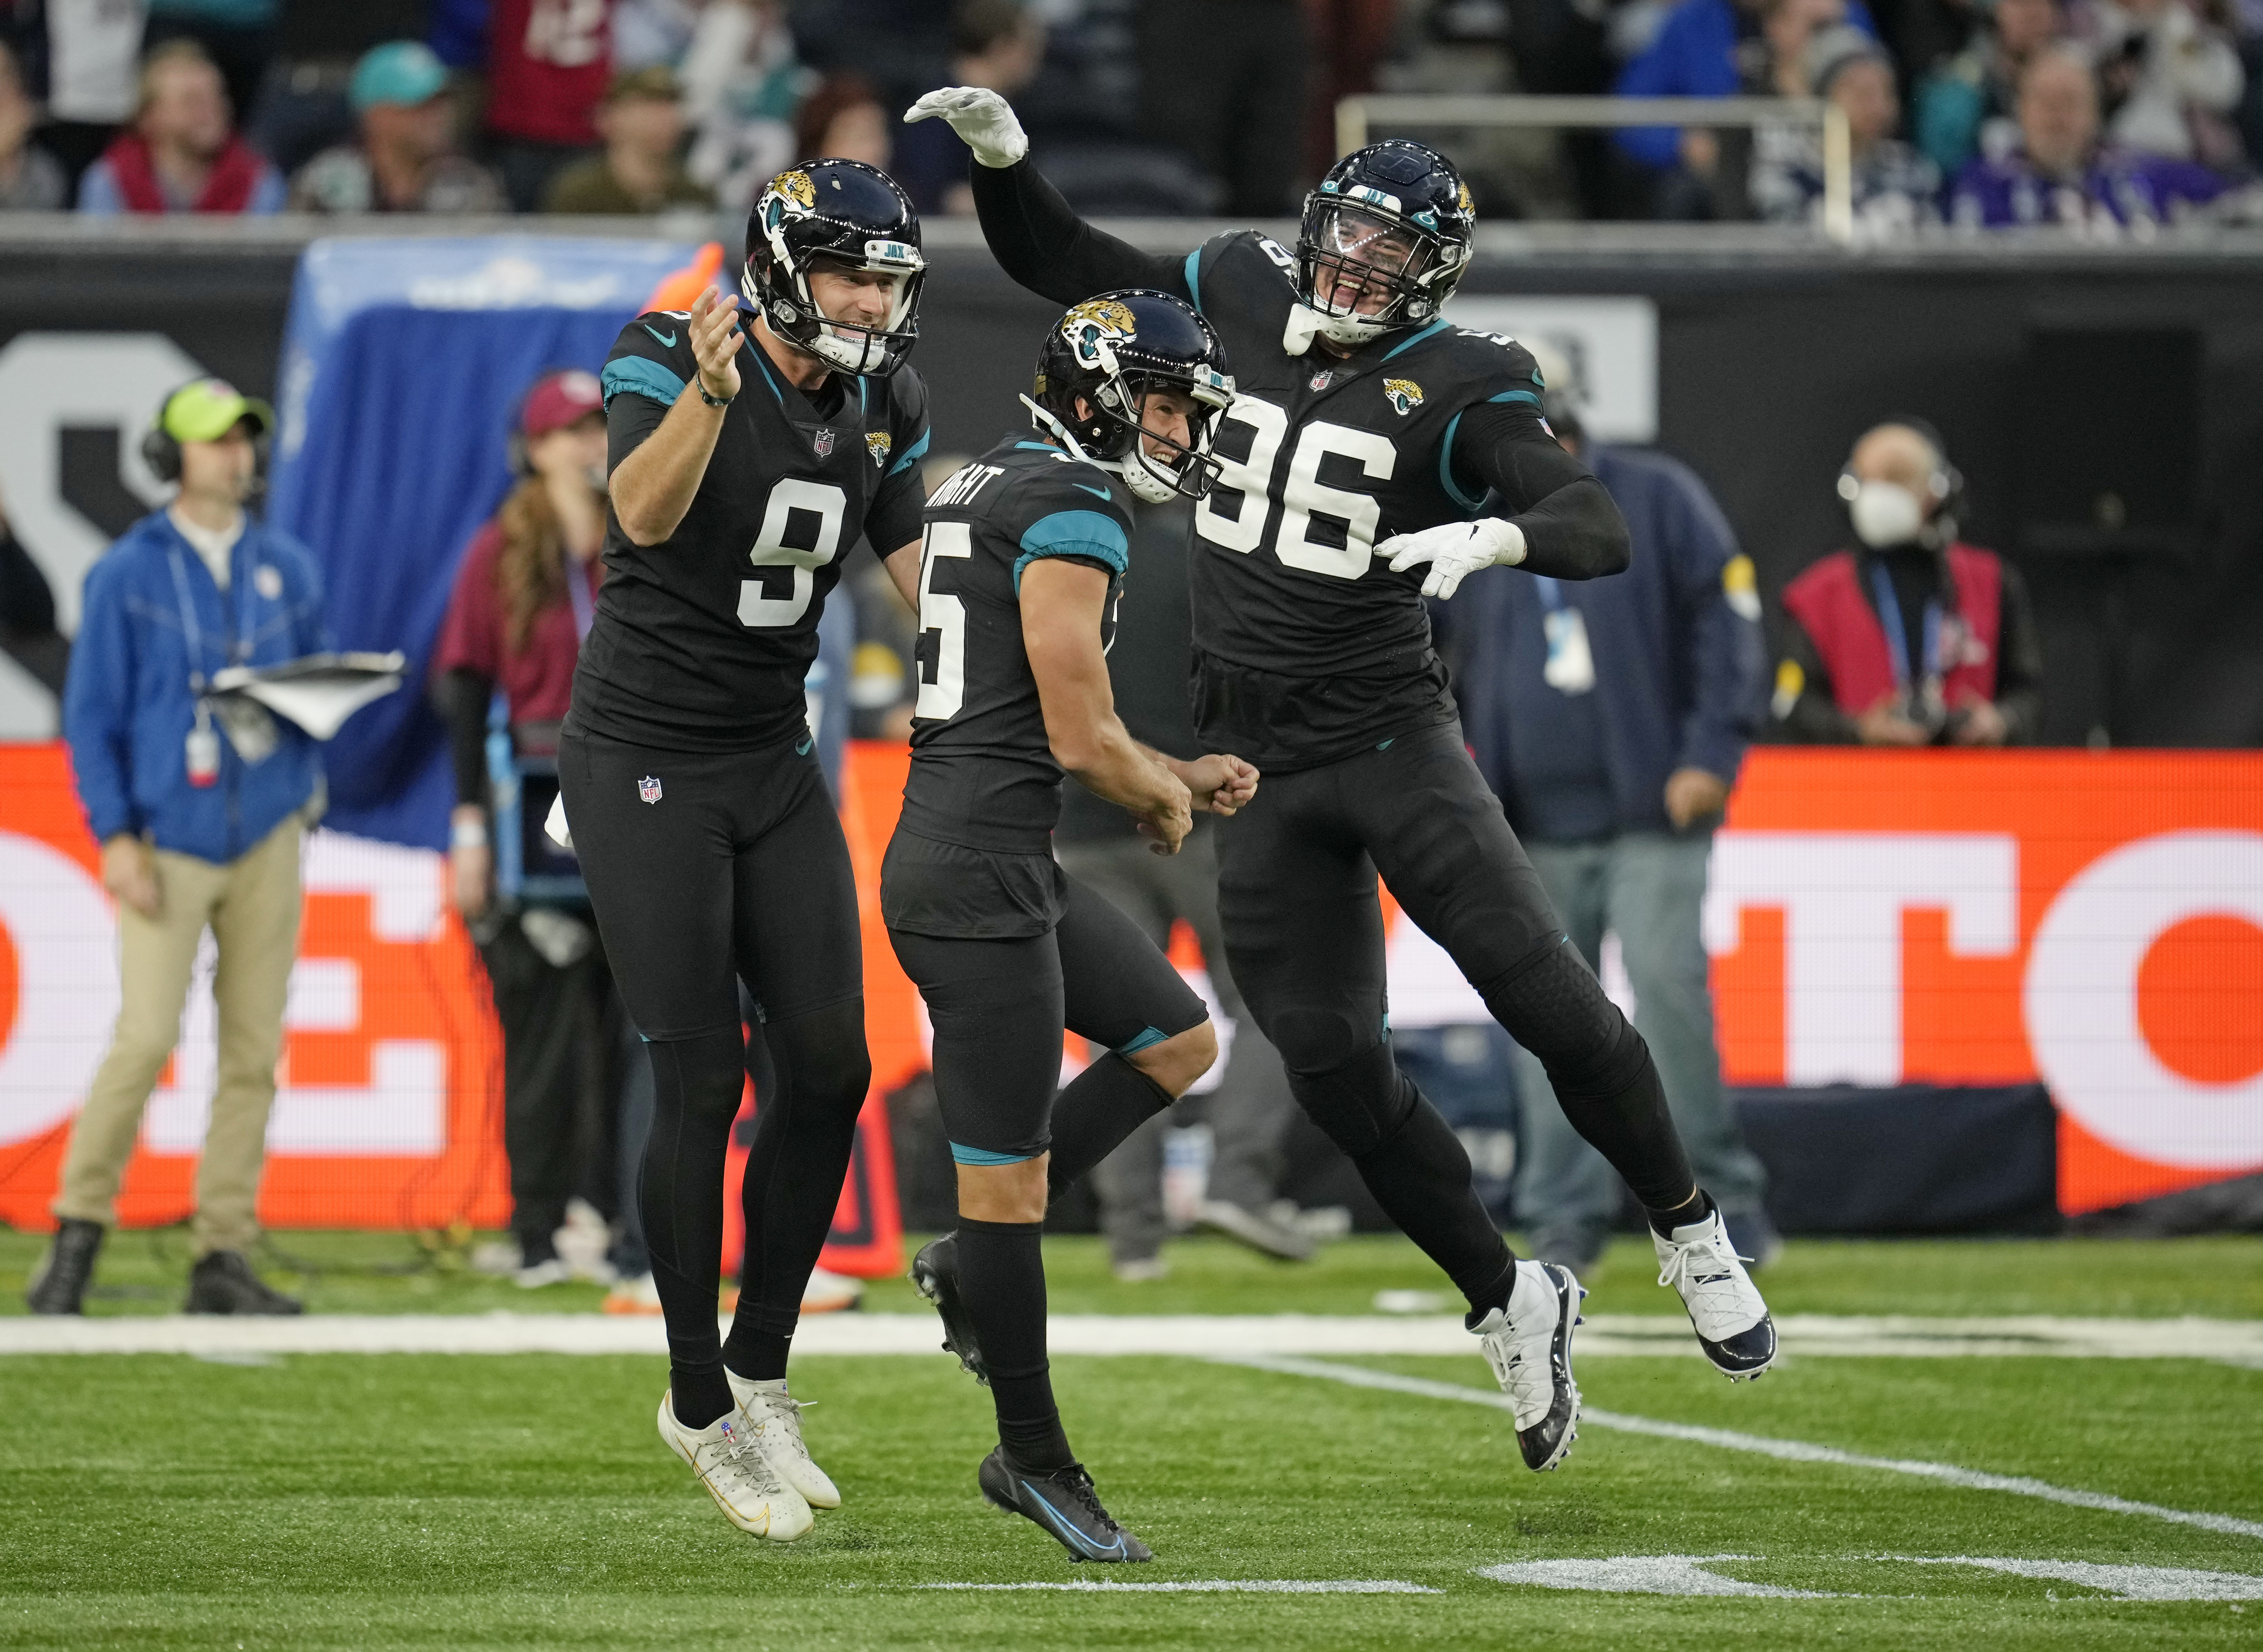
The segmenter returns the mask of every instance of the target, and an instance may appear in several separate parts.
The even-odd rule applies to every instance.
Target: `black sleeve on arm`
[[[971,164],[971,185],[980,221],[991,250],[1007,273],[1020,285],[1066,306],[1114,288],[1151,286],[1189,300],[1182,257],[1149,254],[1087,224],[1026,158],[1009,169]]]
[[[1527,544],[1526,571],[1561,578],[1585,579],[1614,574],[1626,569],[1630,559],[1630,539],[1624,520],[1608,492],[1577,458],[1565,451],[1550,434],[1536,409],[1520,402],[1486,402],[1467,408],[1456,431],[1452,459],[1455,475],[1472,479],[1496,496],[1500,512],[1521,528]]]
[[[486,750],[488,714],[494,690],[493,680],[478,672],[459,668],[445,673],[435,685],[433,699],[447,728],[457,804],[487,805],[489,799]]]
[[[2042,663],[2041,645],[2031,600],[2020,573],[2007,562],[2003,565],[1998,643],[1999,657],[1996,705],[2008,724],[2007,744],[2033,743],[2038,736],[2042,703]]]

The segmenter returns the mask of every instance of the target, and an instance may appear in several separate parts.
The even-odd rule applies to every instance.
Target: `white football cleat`
[[[857,1308],[865,1286],[861,1279],[835,1273],[821,1268],[814,1268],[805,1286],[800,1310],[804,1314],[842,1311]]]
[[[1511,1401],[1520,1448],[1527,1467],[1537,1472],[1555,1469],[1575,1440],[1580,1396],[1572,1373],[1571,1344],[1585,1292],[1570,1271],[1554,1264],[1520,1260],[1508,1305],[1465,1317],[1465,1327],[1481,1338],[1481,1351]]]
[[[701,1430],[688,1429],[676,1419],[672,1409],[672,1394],[664,1394],[657,1417],[659,1433],[672,1450],[690,1467],[733,1525],[768,1541],[788,1542],[805,1535],[814,1523],[809,1504],[799,1492],[782,1479],[744,1422],[742,1414],[735,1409]]]
[[[799,1415],[805,1404],[791,1398],[782,1380],[771,1385],[741,1377],[726,1368],[726,1375],[740,1411],[741,1426],[755,1438],[777,1472],[813,1509],[833,1510],[841,1506],[842,1497],[833,1481],[812,1460],[802,1438]]]
[[[1768,1368],[1777,1351],[1776,1335],[1766,1304],[1731,1243],[1717,1208],[1699,1221],[1674,1228],[1670,1238],[1652,1233],[1660,1267],[1659,1283],[1678,1290],[1704,1352],[1716,1367],[1732,1380],[1756,1379]]]

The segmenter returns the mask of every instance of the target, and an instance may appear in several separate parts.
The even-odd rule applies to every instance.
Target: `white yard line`
[[[2263,1522],[2220,1514],[2185,1511],[2050,1483],[2027,1477],[1995,1474],[1927,1460],[1876,1457],[1815,1444],[1657,1420],[1583,1406],[1580,1423],[1601,1429],[1694,1443],[1789,1460],[1883,1471],[1929,1479],[1964,1489],[1999,1491],[2089,1510],[2146,1518],[2263,1540]],[[1222,1362],[1283,1373],[1509,1410],[1512,1404],[1505,1395],[1475,1388],[1302,1359],[1263,1356],[1219,1357]]]
[[[481,1315],[129,1316],[83,1318],[0,1317],[0,1353],[118,1354],[458,1353],[659,1354],[666,1348],[658,1316],[498,1313]],[[2052,1318],[1884,1318],[1790,1315],[1779,1322],[1787,1358],[2027,1356],[2196,1359],[2263,1367],[2263,1322]],[[1049,1323],[1050,1351],[1063,1355],[1298,1356],[1473,1355],[1476,1346],[1456,1315],[1055,1315]],[[840,1313],[802,1320],[796,1351],[809,1355],[934,1354],[939,1347],[938,1322],[926,1313]],[[1583,1329],[1576,1346],[1580,1359],[1631,1355],[1693,1357],[1698,1352],[1688,1323],[1678,1316],[1594,1315]]]
[[[1020,1591],[1200,1593],[1371,1594],[1431,1595],[1443,1590],[1397,1580],[1195,1580],[1143,1583],[1080,1580],[1066,1582],[992,1583],[931,1583],[915,1586],[922,1590],[996,1592]]]

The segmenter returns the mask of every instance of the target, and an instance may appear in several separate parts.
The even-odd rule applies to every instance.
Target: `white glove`
[[[1391,571],[1404,571],[1421,562],[1431,565],[1421,589],[1424,596],[1450,599],[1466,575],[1491,566],[1514,566],[1524,561],[1528,551],[1522,532],[1515,524],[1497,518],[1481,518],[1472,522],[1450,524],[1392,537],[1374,547],[1375,556],[1390,558]]]
[[[1028,153],[1028,140],[1007,99],[993,90],[957,86],[930,91],[920,97],[906,112],[902,120],[907,123],[940,117],[966,143],[980,164],[1001,170],[1014,165]]]

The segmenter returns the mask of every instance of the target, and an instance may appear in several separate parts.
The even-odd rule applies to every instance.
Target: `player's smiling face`
[[[1338,208],[1326,230],[1326,264],[1316,284],[1322,304],[1334,313],[1370,315],[1380,313],[1392,298],[1390,279],[1415,272],[1423,250],[1421,241],[1400,227],[1348,206]]]
[[[808,275],[810,294],[820,312],[826,319],[864,328],[885,328],[891,317],[906,279],[901,272],[819,265],[811,269]]]
[[[1142,447],[1147,457],[1174,467],[1193,444],[1192,424],[1197,407],[1191,396],[1176,390],[1160,389],[1146,392],[1141,400]]]

